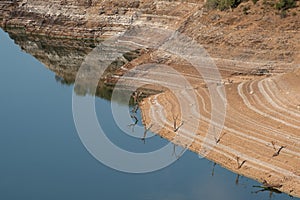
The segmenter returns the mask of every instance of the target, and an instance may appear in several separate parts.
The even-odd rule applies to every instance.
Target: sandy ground
[[[144,99],[140,104],[144,124],[148,127],[152,124],[152,131],[176,144],[186,147],[192,151],[204,156],[209,159],[234,172],[262,182],[266,182],[279,190],[300,198],[300,74],[299,69],[291,73],[273,76],[257,76],[231,77],[232,82],[223,82],[226,92],[227,105],[224,126],[219,134],[215,134],[217,125],[209,129],[210,122],[212,115],[211,95],[200,79],[197,85],[193,80],[192,89],[176,88]],[[178,94],[189,90],[196,94],[199,106],[195,106],[193,99],[186,95],[181,98]],[[178,130],[174,131],[183,121],[184,123]],[[171,77],[161,72],[160,76]],[[209,152],[203,151],[208,147]],[[190,75],[187,79],[194,79]]]

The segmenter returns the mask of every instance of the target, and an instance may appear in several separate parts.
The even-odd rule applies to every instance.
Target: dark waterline
[[[170,199],[239,200],[269,199],[269,192],[254,193],[260,189],[252,186],[261,184],[241,176],[237,185],[236,180],[237,175],[216,165],[212,177],[213,163],[204,159],[199,159],[197,155],[191,152],[187,152],[175,164],[156,172],[145,174],[128,174],[116,171],[105,166],[93,158],[86,150],[79,139],[72,117],[72,87],[59,84],[55,81],[55,74],[47,69],[33,57],[21,51],[19,47],[13,43],[6,33],[0,30],[0,56],[1,60],[0,87],[1,94],[0,105],[0,199],[7,200],[29,199],[27,200],[52,199],[61,200],[70,199],[74,200],[122,199],[140,200],[147,199]],[[100,122],[104,124],[113,141],[117,143],[123,148],[144,152],[154,149],[163,145],[168,142],[156,136],[150,139],[144,144],[141,140],[132,138],[123,134],[113,122],[111,116],[102,114],[109,112],[110,101],[98,98],[96,104],[98,118]],[[273,194],[271,199],[291,199],[287,194]]]

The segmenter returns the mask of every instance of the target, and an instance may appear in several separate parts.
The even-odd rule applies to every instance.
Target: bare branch
[[[176,132],[183,126],[184,122],[184,120],[175,130],[174,128],[174,132]]]
[[[224,136],[225,134],[226,136],[226,132],[222,133],[224,134],[220,134],[222,135],[218,138],[215,137],[215,141],[217,145],[218,144]]]
[[[239,157],[236,158],[237,164],[237,169],[239,169],[245,164],[246,160],[242,161],[242,163],[239,162],[240,157],[239,159]]]
[[[271,141],[271,143],[273,147],[273,148],[276,152],[275,142],[273,141]]]
[[[278,150],[278,151],[273,154],[273,157],[278,156],[283,148],[286,148],[286,146],[281,146]]]
[[[240,163],[239,169],[243,166],[246,161],[245,159],[241,164]]]
[[[177,124],[178,114],[175,118],[173,115],[173,122],[174,120],[173,129],[176,130],[177,126]]]

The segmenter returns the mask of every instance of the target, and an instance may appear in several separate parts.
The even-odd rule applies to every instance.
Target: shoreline
[[[272,77],[267,77],[226,86],[226,91],[228,99],[228,105],[225,125],[217,144],[214,139],[208,136],[209,140],[205,140],[209,145],[213,146],[212,151],[207,154],[206,158],[216,163],[233,172],[250,178],[258,181],[261,183],[266,182],[271,185],[278,186],[273,188],[296,197],[300,197],[300,172],[299,168],[300,164],[300,136],[297,127],[293,127],[292,119],[287,115],[287,124],[277,122],[269,116],[264,116],[253,111],[239,100],[240,97],[238,89],[245,84],[259,83],[269,79],[281,86],[287,84],[293,88],[294,92],[298,92],[297,84],[300,84],[300,79],[295,83],[289,83],[284,79],[296,80],[300,73],[300,69],[294,73]],[[181,115],[178,103],[174,99],[174,95],[169,91],[164,92],[144,99],[140,104],[143,122],[147,128],[152,124],[151,131],[180,146],[185,147],[198,154],[202,152],[203,142],[208,130],[209,123],[209,115],[201,104],[199,112],[201,117],[197,119],[202,124],[194,136],[188,131],[193,124],[184,119],[185,123],[181,128],[181,130],[175,133],[173,129],[173,117],[174,113]],[[198,87],[199,94],[204,98],[207,94],[206,88]],[[259,98],[260,90],[255,90],[253,94],[247,93],[249,99],[254,95]],[[191,145],[187,146],[186,138],[190,138],[193,141]],[[282,145],[284,147],[277,156],[273,156]],[[285,97],[290,101],[298,101],[295,99],[289,99],[291,93]],[[300,110],[294,106],[294,111],[298,110],[299,115]],[[266,100],[260,97],[261,102]],[[293,120],[299,120],[296,116]],[[266,109],[264,113],[268,113]],[[243,161],[246,161],[240,166]],[[241,116],[234,116],[239,114]]]

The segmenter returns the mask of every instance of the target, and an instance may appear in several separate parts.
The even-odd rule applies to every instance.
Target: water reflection
[[[273,198],[273,194],[279,194],[283,193],[281,192],[275,188],[271,187],[261,186],[257,186],[255,185],[252,187],[256,188],[260,188],[259,190],[252,192],[255,194],[257,194],[261,192],[269,192],[269,199],[272,199]],[[290,197],[292,197],[291,195]]]
[[[3,149],[1,157],[5,159],[1,168],[1,177],[0,188],[2,199],[17,199],[22,196],[33,196],[32,200],[50,194],[46,191],[50,189],[65,197],[60,197],[55,199],[63,199],[67,198],[80,199],[87,195],[91,199],[97,199],[101,198],[112,199],[128,198],[133,199],[146,199],[150,198],[161,199],[255,199],[260,198],[265,199],[268,194],[251,194],[253,184],[258,184],[253,181],[243,177],[239,182],[239,186],[235,187],[234,180],[236,175],[214,164],[216,172],[212,172],[215,177],[211,178],[210,174],[211,167],[207,161],[198,159],[194,154],[190,153],[180,159],[178,163],[165,170],[148,175],[132,176],[112,171],[95,163],[93,159],[87,159],[84,150],[80,150],[80,143],[70,144],[69,149],[66,154],[66,141],[75,140],[74,136],[70,130],[62,126],[63,131],[58,133],[68,135],[68,138],[62,139],[63,142],[52,143],[47,146],[56,145],[52,160],[50,161],[35,153],[31,153],[31,157],[39,157],[31,163],[24,161],[29,166],[24,166],[21,160],[22,156],[16,156],[14,160],[7,158],[8,148],[3,142],[5,142],[3,133],[10,129],[8,124],[1,127],[5,131],[1,132],[1,146]],[[41,62],[56,73],[55,80],[65,85],[71,85],[74,80],[78,67],[75,63],[80,63],[80,59],[84,57],[84,52],[88,52],[91,48],[90,46],[85,49],[81,46],[76,46],[76,43],[82,43],[82,41],[60,41],[59,48],[51,47],[55,40],[47,42],[47,38],[36,38],[32,36],[20,35],[11,32],[11,37],[27,52],[34,56]],[[65,125],[63,117],[68,118],[61,113],[62,117],[54,115],[48,119],[53,119],[52,124],[58,123],[61,119]],[[45,123],[44,128],[48,127],[51,132],[47,136],[50,142],[52,137],[60,138],[61,136],[53,133],[48,123]],[[107,89],[104,93],[96,94],[106,99],[110,99],[110,94],[111,90]],[[290,199],[287,195],[282,194],[277,196],[273,194],[272,199]],[[42,145],[45,140],[44,135],[37,134],[35,137]],[[15,198],[7,191],[14,192],[17,188],[19,195]],[[25,75],[28,70],[25,67],[17,69]],[[106,102],[99,99],[99,106],[108,106]],[[18,142],[17,147],[27,149],[26,145]],[[26,120],[29,110],[24,113],[19,114]],[[23,169],[11,166],[6,163],[15,163],[15,166],[23,166]],[[42,102],[38,99],[36,100],[32,99],[36,105]],[[60,167],[55,166],[56,160],[60,161]],[[39,112],[31,111],[33,115],[39,116]],[[24,131],[15,127],[15,133]],[[53,83],[53,79],[49,80],[45,78],[45,82]],[[10,112],[16,112],[17,109],[6,112],[8,117]],[[13,175],[13,173],[20,173],[20,170],[26,170],[21,174]],[[153,144],[150,139],[146,144],[151,146]],[[120,188],[118,194],[114,191],[116,187]],[[50,88],[47,89],[42,95],[49,93]],[[108,126],[114,127],[109,121],[103,122],[109,124]],[[66,112],[57,102],[57,107]],[[85,91],[81,91],[80,95],[87,95]],[[39,190],[38,194],[34,193],[35,189],[31,188],[35,188]],[[7,70],[7,74],[11,74],[8,68],[2,70]],[[119,140],[118,137],[112,136],[115,140]],[[10,79],[2,77],[2,81]],[[10,98],[19,98],[19,96],[13,96]],[[43,128],[39,133],[45,133]],[[10,146],[17,144],[9,142]],[[20,176],[26,177],[20,181]],[[75,53],[77,56],[74,62],[74,55]],[[38,48],[32,43],[37,43]],[[41,83],[43,86],[45,91],[46,86]],[[174,145],[174,153],[177,147]],[[56,92],[50,93],[55,96]],[[65,177],[63,180],[58,177]],[[32,89],[28,88],[28,93]],[[5,105],[2,101],[0,105]],[[150,128],[146,126],[146,131]],[[38,161],[38,165],[33,164]],[[42,167],[42,172],[38,172]],[[10,168],[14,172],[8,171]],[[68,44],[66,47],[62,44]],[[64,191],[59,188],[65,188]],[[71,162],[72,166],[67,163]],[[25,136],[19,135],[21,138]],[[219,188],[217,192],[215,188]]]
[[[76,75],[82,63],[86,57],[101,41],[56,38],[52,38],[44,36],[39,36],[27,34],[19,29],[8,29],[9,36],[14,40],[16,44],[20,46],[22,50],[28,53],[37,59],[49,69],[55,73],[55,81],[63,85],[70,86],[74,84],[76,77]],[[120,69],[120,67],[134,59],[141,54],[141,49],[136,50],[131,52],[127,52],[124,54],[122,59],[118,59],[112,62],[107,69],[104,75],[107,81],[100,79],[96,93],[96,96],[104,99],[111,100],[112,92],[114,88],[113,81],[110,80],[116,70]],[[74,90],[79,96],[92,95],[86,85],[76,85]],[[158,91],[144,90],[143,96],[155,93]],[[125,99],[119,99],[119,103],[123,103],[127,104],[129,102],[124,102]],[[133,99],[131,99],[130,104],[133,104]]]

